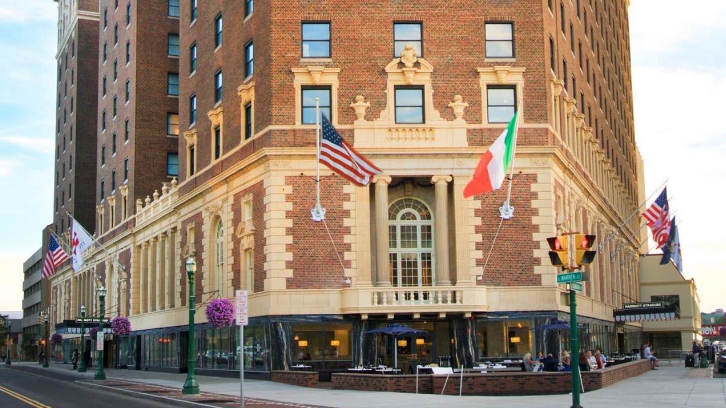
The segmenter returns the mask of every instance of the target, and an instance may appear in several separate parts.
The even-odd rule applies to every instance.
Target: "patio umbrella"
[[[538,327],[538,330],[557,330],[558,334],[558,361],[561,362],[561,343],[560,330],[570,330],[571,326],[569,322],[561,321],[555,321],[554,323]],[[583,326],[578,325],[578,329],[584,329]],[[575,357],[571,355],[571,360]]]
[[[381,328],[373,329],[365,332],[365,333],[376,334],[385,334],[394,336],[394,368],[397,368],[397,344],[398,336],[402,335],[411,334],[425,334],[429,333],[426,331],[408,327],[397,323],[393,323]]]

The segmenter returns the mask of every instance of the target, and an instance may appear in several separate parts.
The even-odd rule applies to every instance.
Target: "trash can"
[[[694,366],[694,358],[693,354],[689,353],[686,355],[685,362],[685,367],[689,367],[693,368]]]

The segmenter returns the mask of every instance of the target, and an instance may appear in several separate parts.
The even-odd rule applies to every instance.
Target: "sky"
[[[726,0],[691,0],[686,8],[681,0],[632,0],[629,10],[636,143],[645,163],[645,191],[652,201],[661,185],[667,181],[671,210],[677,217],[683,257],[684,278],[695,278],[703,312],[726,307],[720,264],[721,245],[719,238],[723,225],[714,214],[726,194],[720,182],[726,173],[726,132],[720,120],[724,114],[723,96],[726,92],[726,10]],[[0,311],[22,310],[22,264],[41,246],[43,228],[52,221],[53,167],[57,30],[57,3],[49,0],[24,0],[0,2],[0,61],[0,190],[5,198],[0,201],[0,294]]]

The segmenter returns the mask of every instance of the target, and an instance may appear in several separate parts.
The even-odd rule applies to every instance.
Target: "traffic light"
[[[44,323],[44,319],[43,315],[39,315],[38,318],[38,322],[39,324],[43,324]]]
[[[597,252],[591,249],[597,236],[593,235],[579,234],[575,234],[575,244],[576,250],[575,263],[578,265],[584,265],[592,263],[594,260]]]
[[[560,266],[564,267],[568,266],[568,236],[559,236],[547,238],[547,241],[551,250],[549,251],[549,255],[551,262],[553,266]]]

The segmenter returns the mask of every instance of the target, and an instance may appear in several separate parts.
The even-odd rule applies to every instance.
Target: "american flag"
[[[41,278],[48,278],[52,276],[56,273],[56,268],[63,262],[68,259],[66,252],[61,248],[55,237],[51,234],[48,245],[47,251],[42,270]]]
[[[329,167],[330,169],[359,186],[364,186],[369,184],[372,176],[381,172],[378,168],[360,154],[345,142],[326,117],[322,115],[322,140],[319,161]]]
[[[667,243],[669,235],[671,223],[669,216],[669,208],[667,198],[667,190],[665,187],[653,204],[642,214],[645,218],[652,231],[653,238],[657,244],[657,248],[663,247]]]

